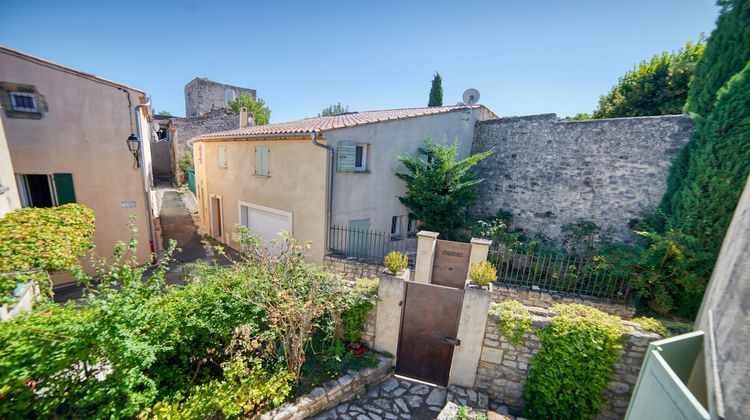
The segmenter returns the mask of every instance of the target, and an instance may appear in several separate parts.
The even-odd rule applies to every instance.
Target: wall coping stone
[[[376,368],[368,368],[358,371],[349,370],[343,375],[325,383],[306,394],[296,398],[294,402],[289,402],[270,412],[260,414],[255,416],[255,420],[269,420],[304,419],[329,409],[343,402],[362,395],[366,389],[375,385],[393,374],[391,367],[392,361],[390,357],[380,356]]]

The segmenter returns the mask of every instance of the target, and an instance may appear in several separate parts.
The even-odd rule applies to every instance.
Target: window
[[[16,175],[19,192],[23,207],[51,207],[64,204],[76,202],[72,173],[57,173],[55,174],[20,174]]]
[[[222,146],[218,147],[218,167],[221,168],[227,168],[226,153],[226,147]]]
[[[17,111],[28,112],[38,112],[34,95],[29,93],[17,92],[10,92],[11,105],[13,110]]]
[[[227,89],[226,94],[226,103],[228,104],[234,100],[236,96],[235,91],[232,89]]]
[[[407,234],[410,236],[414,236],[412,235],[416,234],[417,226],[416,220],[415,220],[410,216],[408,216],[407,229]]]
[[[338,158],[338,172],[367,172],[367,162],[369,145],[365,143],[358,143],[354,141],[339,141],[336,151]]]
[[[356,145],[355,154],[355,171],[367,171],[366,163],[367,165],[367,145],[361,143]]]
[[[255,148],[256,158],[255,175],[264,176],[270,176],[269,165],[269,146],[259,146]]]
[[[401,220],[402,216],[394,216],[392,217],[391,230],[391,235],[394,236],[400,236],[401,234]]]

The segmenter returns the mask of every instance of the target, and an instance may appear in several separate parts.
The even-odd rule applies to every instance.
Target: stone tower
[[[195,117],[203,115],[215,109],[227,108],[229,102],[240,96],[240,94],[247,94],[256,100],[256,90],[224,84],[212,81],[206,78],[195,78],[185,86],[186,117]]]

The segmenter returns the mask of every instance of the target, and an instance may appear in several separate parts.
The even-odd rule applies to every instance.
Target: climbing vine
[[[531,315],[528,310],[524,308],[520,302],[513,300],[509,300],[498,304],[492,304],[489,313],[497,318],[497,323],[500,333],[514,345],[520,344],[522,337],[531,331],[533,321]]]
[[[342,321],[344,329],[343,337],[346,342],[358,342],[364,330],[364,326],[367,320],[367,316],[374,306],[373,298],[377,292],[377,281],[370,279],[358,279],[355,285],[355,293],[350,295],[353,300],[342,314]]]
[[[533,358],[530,365],[529,375],[524,387],[525,417],[552,419],[594,419],[606,401],[602,394],[611,379],[621,346],[619,340],[625,329],[620,319],[588,306],[577,304],[554,305],[551,309],[557,313],[548,325],[537,333],[541,343],[541,349]]]

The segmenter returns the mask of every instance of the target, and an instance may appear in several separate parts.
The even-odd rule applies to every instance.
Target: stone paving
[[[446,403],[446,389],[398,377],[391,377],[369,390],[359,398],[347,401],[313,418],[321,420],[336,419],[370,420],[423,419],[435,419]]]

